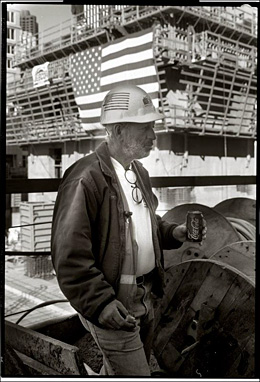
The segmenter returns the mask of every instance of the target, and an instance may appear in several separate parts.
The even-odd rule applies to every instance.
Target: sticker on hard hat
[[[149,96],[145,96],[144,98],[143,96],[143,102],[145,106],[147,105],[151,105],[152,103],[152,101],[150,97]]]
[[[113,109],[121,109],[128,110],[130,94],[129,93],[117,92],[118,93],[107,94],[104,100],[103,106],[105,111],[107,111]]]

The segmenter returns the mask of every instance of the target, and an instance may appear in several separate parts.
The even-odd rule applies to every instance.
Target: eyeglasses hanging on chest
[[[125,179],[131,184],[132,190],[132,197],[135,203],[139,204],[142,202],[143,198],[141,191],[138,186],[137,183],[137,179],[136,175],[134,171],[130,169],[129,169],[125,171]]]

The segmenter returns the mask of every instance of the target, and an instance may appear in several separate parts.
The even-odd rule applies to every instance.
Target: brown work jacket
[[[52,228],[51,249],[54,268],[60,288],[75,310],[92,323],[99,325],[98,320],[99,315],[105,306],[116,298],[119,285],[121,267],[126,248],[125,231],[125,211],[116,176],[105,141],[94,152],[79,160],[66,170],[59,188],[54,210]],[[149,175],[147,171],[140,162],[135,161],[135,168],[138,173],[139,185],[148,205],[151,215],[153,240],[156,262],[156,268],[153,291],[158,295],[162,296],[164,281],[163,258],[163,249],[178,248],[183,244],[173,238],[172,233],[177,224],[164,222],[155,212],[159,202],[152,191]]]

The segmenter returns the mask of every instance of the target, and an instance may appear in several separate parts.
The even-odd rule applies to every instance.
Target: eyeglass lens
[[[141,203],[143,199],[142,194],[140,190],[137,186],[137,185],[133,188],[132,193],[132,197],[135,202],[139,204]]]
[[[125,175],[126,179],[129,183],[134,184],[136,183],[137,179],[135,172],[130,169],[128,169],[127,171],[126,169]]]
[[[135,202],[139,204],[142,202],[143,198],[142,194],[136,182],[137,182],[137,178],[135,172],[130,169],[128,169],[127,171],[126,169],[125,176],[126,179],[131,185],[135,185],[133,186],[132,187],[132,197]]]

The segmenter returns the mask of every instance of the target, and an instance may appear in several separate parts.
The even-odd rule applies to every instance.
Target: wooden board
[[[255,255],[256,243],[253,241],[242,241],[240,242],[232,243],[222,248],[210,257],[210,259],[220,261],[224,263],[228,264],[242,272],[246,276],[250,278],[255,283]]]
[[[78,357],[78,348],[47,336],[24,327],[5,321],[5,342],[15,350],[36,361],[37,364],[40,363],[47,367],[56,371],[61,375],[80,375],[84,368]]]
[[[29,375],[30,373],[29,369],[27,367],[20,358],[12,347],[5,343],[4,352],[4,361],[2,370],[4,376],[10,376],[14,377],[19,376]]]
[[[240,241],[240,238],[237,232],[229,221],[222,215],[213,209],[204,205],[189,203],[187,204],[181,205],[174,208],[167,212],[163,217],[163,219],[169,222],[175,222],[182,225],[186,220],[186,215],[188,211],[201,211],[207,223],[207,237],[203,244],[203,245],[191,242],[186,242],[178,249],[164,251],[165,267],[167,270],[171,266],[190,259],[209,258],[221,248],[226,245],[235,242]]]
[[[256,226],[256,202],[254,199],[238,197],[239,198],[231,198],[223,201],[215,206],[214,209],[215,210],[223,215],[227,217],[232,217],[240,219],[247,221],[255,226]]]
[[[170,268],[167,272],[168,283],[165,289],[165,295],[162,300],[162,306],[168,306],[163,310],[156,310],[156,322],[154,346],[154,353],[161,368],[165,370],[169,377],[186,378],[200,377],[205,378],[224,378],[228,376],[232,378],[244,378],[253,377],[254,371],[254,342],[248,340],[254,336],[255,305],[254,286],[250,279],[234,268],[226,264],[210,259],[197,259],[178,264]]]
[[[46,366],[40,362],[37,361],[17,351],[16,353],[20,359],[27,368],[30,374],[34,376],[36,375],[41,376],[45,375],[46,376],[53,376],[60,375],[60,373],[53,369]],[[21,374],[24,375],[29,375],[27,374]]]

